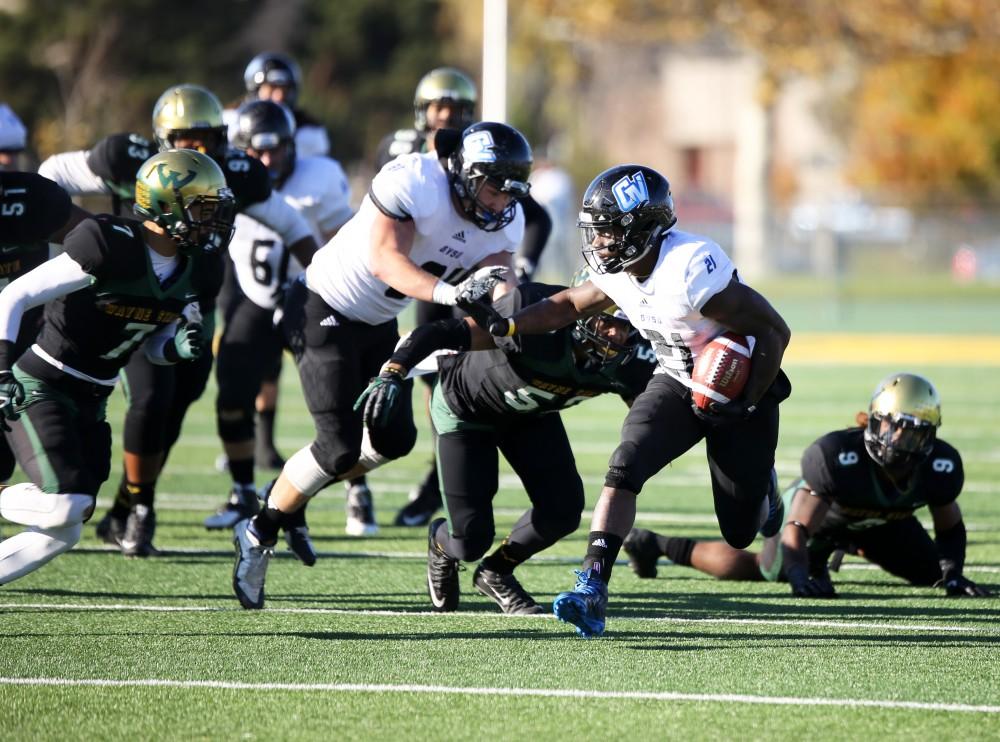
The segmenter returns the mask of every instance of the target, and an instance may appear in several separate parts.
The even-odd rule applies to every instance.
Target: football
[[[695,362],[692,373],[692,398],[695,405],[701,409],[708,409],[713,403],[724,404],[739,397],[745,386],[749,375],[751,350],[747,338],[732,332],[727,332],[714,339],[705,346]]]

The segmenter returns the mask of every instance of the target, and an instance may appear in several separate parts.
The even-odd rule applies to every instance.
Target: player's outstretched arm
[[[497,337],[510,337],[516,334],[543,334],[567,326],[581,317],[593,315],[611,306],[613,302],[608,296],[590,281],[586,281],[578,286],[568,288],[520,310],[511,317],[494,320],[489,329],[491,334]]]
[[[835,592],[828,577],[821,580],[811,576],[807,546],[809,536],[817,530],[829,509],[829,503],[822,498],[813,494],[809,489],[802,487],[793,496],[791,510],[781,536],[784,570],[795,597],[835,597]]]
[[[991,591],[974,583],[963,575],[964,564],[966,552],[966,530],[958,504],[954,501],[942,506],[929,508],[933,518],[936,544],[939,552],[942,577],[937,586],[943,587],[949,597],[987,597],[992,595]]]

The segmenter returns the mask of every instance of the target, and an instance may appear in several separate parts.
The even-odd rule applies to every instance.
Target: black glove
[[[373,378],[355,403],[353,408],[356,412],[363,405],[363,417],[364,423],[369,429],[386,428],[393,416],[402,388],[404,376],[400,371],[393,369],[384,369],[378,376]]]
[[[756,405],[750,403],[745,400],[734,400],[725,404],[711,403],[708,408],[700,408],[692,402],[691,407],[695,415],[704,422],[713,426],[722,426],[735,423],[747,419],[756,409]]]
[[[10,432],[12,428],[7,424],[7,420],[14,421],[18,420],[20,416],[16,408],[23,404],[25,399],[25,394],[23,386],[15,377],[11,369],[0,370],[0,429],[4,432]]]
[[[990,597],[993,593],[988,589],[980,586],[971,581],[960,574],[956,575],[946,576],[935,585],[944,588],[948,597]]]
[[[836,598],[836,592],[825,568],[822,574],[810,575],[806,568],[799,566],[789,568],[787,575],[792,591],[793,596],[811,598]]]

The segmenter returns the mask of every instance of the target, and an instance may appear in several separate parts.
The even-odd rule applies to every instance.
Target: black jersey
[[[495,424],[523,416],[555,412],[601,394],[613,391],[629,401],[643,391],[656,366],[654,357],[648,353],[636,354],[624,363],[609,367],[589,369],[576,360],[570,326],[548,334],[519,336],[522,344],[520,352],[510,353],[500,350],[467,352],[440,358],[440,382],[449,407],[460,419]],[[561,291],[563,287],[532,283],[521,285],[496,301],[496,309],[504,316],[511,316],[523,307]]]
[[[253,204],[265,201],[270,197],[272,189],[267,169],[260,161],[235,148],[226,147],[222,154],[213,157],[224,173],[228,186],[233,192],[236,203],[236,211],[241,212]]]
[[[35,173],[21,172],[0,172],[0,266],[0,278],[9,280],[19,276],[47,259],[48,244],[47,238],[64,226],[70,217],[71,200],[67,192],[54,182]]]
[[[426,152],[426,133],[414,129],[401,129],[383,137],[376,151],[375,162],[375,170],[379,171],[389,162],[401,154],[420,153]]]
[[[830,509],[821,527],[821,531],[844,527],[853,530],[861,530],[911,516],[915,510],[925,505],[942,506],[954,501],[960,493],[964,482],[962,458],[956,449],[944,441],[937,439],[931,453],[918,467],[902,491],[879,474],[879,467],[868,454],[864,444],[862,428],[852,428],[826,434],[811,445],[802,456],[802,475],[810,489],[830,503]]]
[[[61,363],[93,378],[105,380],[114,378],[146,336],[177,319],[186,305],[194,301],[198,292],[198,265],[195,259],[181,257],[179,266],[163,286],[155,276],[139,222],[109,215],[101,215],[83,222],[71,231],[65,242],[65,252],[92,276],[92,285],[59,298],[46,305],[43,326],[36,344],[47,354]],[[30,352],[20,363],[30,374],[35,363]]]

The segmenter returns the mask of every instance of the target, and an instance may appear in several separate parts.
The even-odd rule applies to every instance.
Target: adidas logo
[[[640,305],[643,306],[649,306],[649,302],[643,297],[640,301]]]
[[[596,538],[591,544],[591,546],[595,546],[603,548],[608,548],[605,539],[601,538]]]
[[[321,327],[334,327],[339,325],[338,321],[334,315],[330,315],[319,322]]]
[[[452,235],[452,239],[453,239],[464,244],[466,241],[464,234],[464,230],[462,230]]]

